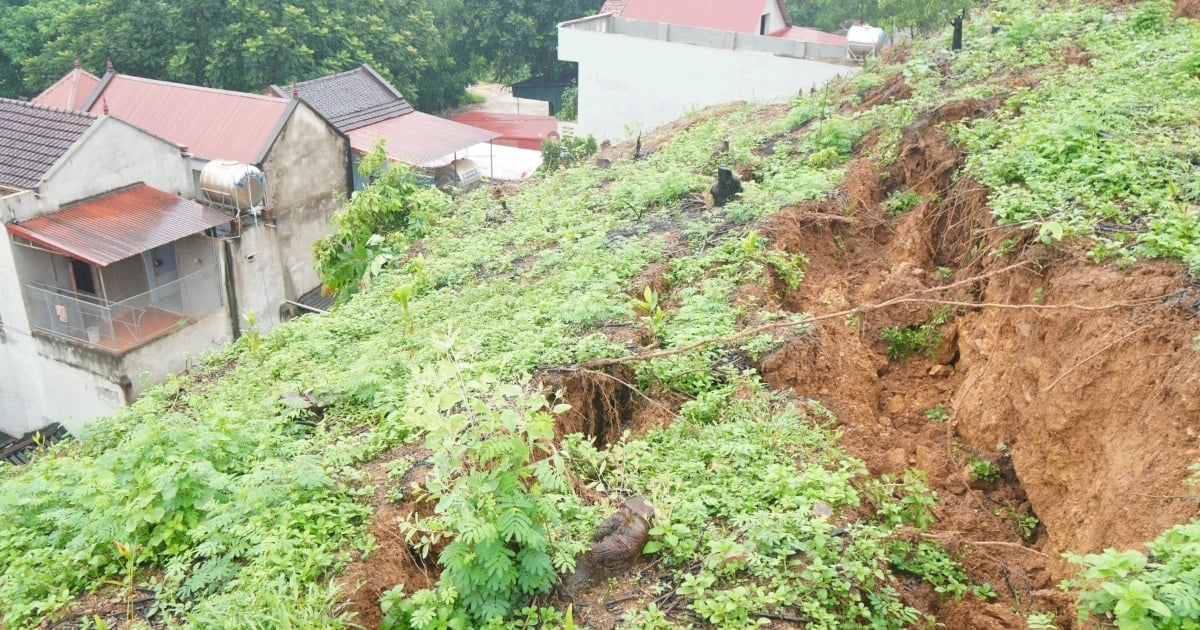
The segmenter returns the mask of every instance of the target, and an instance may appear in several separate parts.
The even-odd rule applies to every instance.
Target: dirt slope
[[[786,210],[771,218],[768,231],[776,247],[807,254],[812,262],[804,287],[782,298],[793,311],[820,314],[862,308],[858,316],[820,322],[808,336],[763,359],[761,368],[769,383],[822,402],[841,418],[847,446],[876,472],[897,473],[914,466],[924,470],[941,497],[937,535],[961,548],[975,579],[989,581],[1001,596],[995,604],[925,602],[949,628],[1026,627],[1012,611],[1057,610],[1060,628],[1074,623],[1069,599],[1054,587],[1072,571],[1059,555],[1138,546],[1170,526],[1199,515],[1184,483],[1197,456],[1195,419],[1200,417],[1200,357],[1191,340],[1200,332],[1200,291],[1175,263],[1139,263],[1130,270],[1092,264],[1069,246],[1050,248],[992,223],[985,192],[968,180],[951,181],[962,157],[939,125],[986,112],[995,104],[971,101],[949,105],[929,113],[906,128],[899,160],[884,173],[864,159],[855,165],[840,193],[826,202]],[[942,329],[944,340],[934,355],[889,362],[880,330],[923,324],[940,300],[956,314]],[[908,188],[933,199],[898,217],[887,218],[879,204],[889,191]],[[971,461],[992,461],[1001,474],[995,483],[971,479]],[[1017,517],[1035,516],[1040,525],[1022,536]],[[925,414],[940,405],[948,417],[941,423]],[[912,300],[877,309],[871,306],[900,296]]]

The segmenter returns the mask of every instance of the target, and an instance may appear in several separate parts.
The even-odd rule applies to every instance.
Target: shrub
[[[598,152],[598,145],[594,137],[589,135],[587,138],[569,137],[558,141],[550,139],[542,140],[542,165],[538,168],[539,172],[552,172],[579,162],[588,156],[593,155]]]

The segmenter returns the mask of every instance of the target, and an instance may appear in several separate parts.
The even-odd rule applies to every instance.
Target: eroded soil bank
[[[809,262],[805,281],[796,289],[747,287],[743,298],[819,317],[809,330],[755,364],[769,385],[818,401],[837,415],[845,446],[877,475],[919,468],[939,496],[931,536],[961,553],[972,582],[989,582],[997,596],[989,603],[974,597],[945,602],[919,581],[904,585],[906,600],[951,629],[1026,628],[1025,616],[1033,611],[1055,612],[1058,628],[1077,627],[1072,598],[1057,586],[1074,571],[1061,555],[1139,546],[1172,525],[1198,515],[1197,502],[1188,496],[1189,466],[1198,459],[1195,419],[1200,417],[1200,353],[1193,348],[1200,329],[1200,290],[1176,263],[1141,262],[1124,269],[1087,260],[1078,244],[1040,244],[1025,232],[993,223],[987,204],[987,190],[958,173],[964,157],[943,131],[946,123],[987,114],[1000,102],[972,100],[949,104],[924,114],[904,129],[897,161],[883,168],[864,156],[853,163],[843,185],[824,201],[783,209],[757,228],[779,249],[804,254]],[[620,366],[606,373],[565,371],[542,376],[572,404],[559,433],[585,431],[601,445],[669,423],[682,401],[677,395],[630,390],[631,370]],[[381,618],[378,595],[401,582],[408,592],[431,585],[438,567],[424,563],[395,532],[395,521],[432,507],[409,498],[395,504],[380,494],[371,528],[381,546],[342,579],[358,622],[372,628]],[[627,597],[611,581],[580,594],[574,609],[592,628],[615,627]],[[935,327],[941,340],[930,353],[891,359],[882,332],[924,325]],[[898,189],[921,194],[920,204],[893,217],[886,214],[882,201]],[[649,268],[630,291],[649,285],[664,291],[665,263]],[[626,327],[606,331],[614,339],[644,346],[645,331]],[[867,99],[905,93],[899,82],[882,86]],[[869,155],[872,138],[866,138],[858,154]],[[779,620],[773,627],[796,627]]]
[[[1034,610],[1057,612],[1060,627],[1074,626],[1070,598],[1055,588],[1072,570],[1060,555],[1139,546],[1170,526],[1198,515],[1197,503],[1187,494],[1188,467],[1198,459],[1195,420],[1200,417],[1200,356],[1192,341],[1200,331],[1200,291],[1177,264],[1140,262],[1126,269],[1094,264],[1069,246],[1047,246],[991,222],[985,191],[965,178],[951,182],[962,157],[935,123],[985,112],[991,104],[971,102],[941,108],[906,129],[899,160],[885,171],[864,160],[854,165],[840,196],[776,214],[766,230],[776,247],[807,254],[811,265],[803,287],[782,297],[788,309],[815,314],[863,309],[841,320],[822,320],[805,336],[764,359],[760,368],[769,383],[820,401],[840,417],[846,446],[876,473],[897,473],[909,467],[921,468],[940,497],[935,534],[961,550],[974,579],[988,581],[1000,595],[994,604],[924,602],[950,628],[1025,627],[1023,615]],[[931,355],[890,361],[881,332],[926,324],[939,313],[950,320],[938,327],[943,341]],[[922,193],[924,202],[902,215],[887,218],[880,203],[890,191],[908,189]],[[991,464],[996,480],[977,479],[983,461]]]

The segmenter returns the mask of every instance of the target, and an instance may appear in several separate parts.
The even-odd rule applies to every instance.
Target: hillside
[[[967,628],[1184,627],[1200,620],[1192,477],[1200,407],[1200,219],[1199,24],[1166,1],[1115,5],[998,0],[971,17],[963,51],[952,55],[938,38],[893,51],[855,77],[780,106],[731,105],[699,113],[631,144],[604,148],[602,158],[510,186],[454,197],[410,188],[399,169],[353,200],[337,221],[349,246],[323,250],[330,274],[363,288],[328,315],[303,317],[196,360],[194,368],[22,468],[0,468],[0,622],[4,627],[586,627]],[[584,559],[597,526],[635,495],[654,505],[644,552],[606,567]],[[729,166],[745,180],[743,193],[722,208],[704,200],[718,166]]]

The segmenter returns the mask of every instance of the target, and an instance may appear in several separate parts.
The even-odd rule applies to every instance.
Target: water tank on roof
[[[435,180],[437,188],[456,187],[466,190],[470,190],[480,185],[482,180],[477,165],[469,159],[458,159],[445,166],[435,169]]]
[[[848,57],[854,60],[861,60],[874,55],[885,40],[886,35],[882,28],[872,26],[864,24],[851,26],[846,33]]]
[[[229,160],[214,160],[207,163],[201,171],[200,186],[203,197],[211,203],[239,210],[261,209],[265,204],[265,176],[262,171],[251,165]]]

